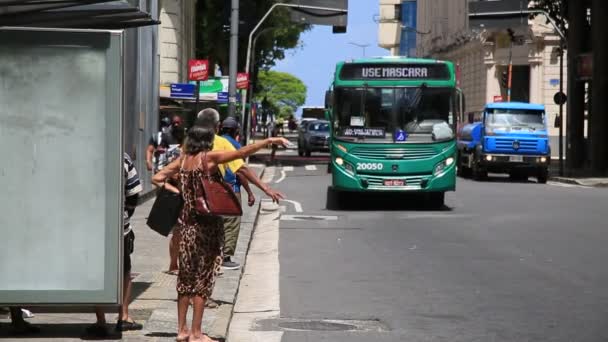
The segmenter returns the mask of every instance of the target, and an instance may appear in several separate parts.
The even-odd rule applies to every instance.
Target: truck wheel
[[[302,157],[304,156],[304,152],[303,148],[302,148],[300,143],[298,143],[298,154],[301,158]]]
[[[307,157],[311,157],[311,151],[310,149],[306,149],[305,152],[305,156]]]
[[[541,170],[538,175],[537,177],[538,183],[542,184],[546,184],[548,180],[548,170]]]
[[[340,210],[341,206],[341,191],[337,190],[331,186],[330,185],[327,189],[326,209],[329,210]]]
[[[443,192],[437,192],[433,193],[429,194],[428,202],[429,206],[433,209],[443,209],[445,205],[445,193]]]

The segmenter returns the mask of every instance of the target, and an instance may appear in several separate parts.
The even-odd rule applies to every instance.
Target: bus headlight
[[[435,166],[433,173],[434,176],[436,176],[444,172],[446,168],[453,164],[455,161],[455,159],[453,157],[449,157]]]
[[[540,157],[540,162],[542,163],[546,163],[547,161],[547,157]]]
[[[340,165],[341,166],[345,165],[344,164],[344,160],[340,157],[337,157],[335,160],[336,164]]]
[[[485,158],[486,160],[490,162],[491,160],[492,162],[493,158],[491,155],[487,155]]]

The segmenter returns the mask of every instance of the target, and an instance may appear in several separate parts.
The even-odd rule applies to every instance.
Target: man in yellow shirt
[[[225,164],[219,165],[220,171],[224,177],[226,168],[229,168],[231,172],[238,176],[242,176],[261,190],[276,202],[285,197],[282,194],[272,189],[262,182],[259,178],[245,163],[242,158]],[[198,113],[197,119],[194,125],[201,126],[210,126],[215,127],[216,135],[213,144],[212,151],[231,151],[235,150],[234,146],[226,139],[218,135],[220,127],[220,115],[215,109],[207,108]],[[224,250],[224,261],[222,266],[226,269],[237,269],[241,266],[230,258],[234,256],[240,228],[239,224],[235,225],[232,218],[224,218],[225,243]]]

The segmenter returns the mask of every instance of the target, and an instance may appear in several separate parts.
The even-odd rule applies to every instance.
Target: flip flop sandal
[[[117,322],[116,326],[116,330],[119,331],[130,331],[141,330],[143,329],[143,325],[138,323],[134,321],[128,321],[122,320]]]
[[[179,272],[178,270],[169,270],[167,271],[162,272],[169,275],[177,276]]]

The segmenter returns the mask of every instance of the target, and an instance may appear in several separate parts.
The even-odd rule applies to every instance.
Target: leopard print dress
[[[181,238],[179,249],[179,270],[177,282],[177,291],[179,295],[210,297],[212,293],[215,281],[220,272],[223,259],[224,231],[222,218],[218,216],[199,216],[195,209],[195,199],[201,188],[202,184],[199,180],[205,176],[205,172],[199,168],[192,170],[185,170],[181,167],[180,172],[181,189],[184,200],[184,205],[179,219]],[[212,176],[221,178],[218,173]]]

